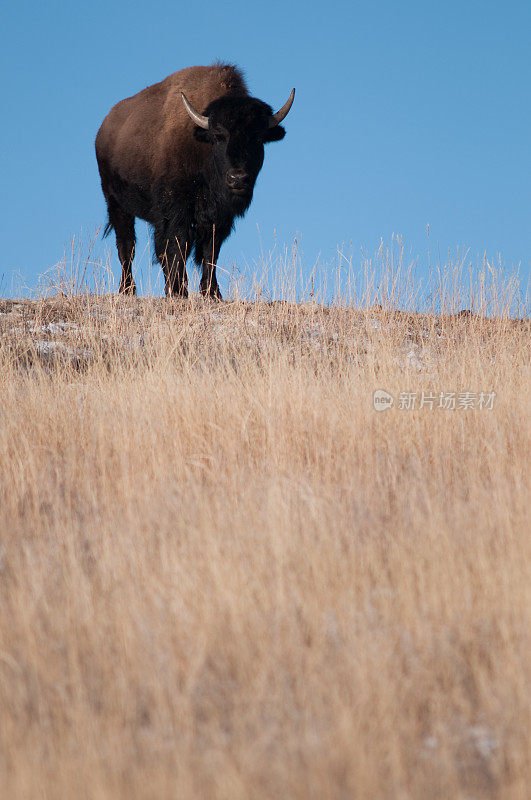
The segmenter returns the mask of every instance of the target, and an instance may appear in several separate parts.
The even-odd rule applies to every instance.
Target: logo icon
[[[379,412],[384,411],[393,406],[394,400],[393,396],[385,390],[379,389],[374,392],[373,399],[373,406],[375,410]]]

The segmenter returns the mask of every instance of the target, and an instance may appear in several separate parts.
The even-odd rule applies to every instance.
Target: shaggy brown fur
[[[220,64],[210,66],[198,66],[186,68],[174,73],[163,80],[116,104],[105,118],[96,137],[96,149],[98,160],[104,160],[110,170],[118,169],[120,175],[124,181],[147,183],[160,180],[163,175],[168,179],[182,177],[183,173],[192,173],[200,168],[205,157],[205,146],[193,138],[194,124],[184,108],[180,93],[184,92],[193,106],[201,112],[214,100],[231,94],[249,95],[242,73],[235,66]]]

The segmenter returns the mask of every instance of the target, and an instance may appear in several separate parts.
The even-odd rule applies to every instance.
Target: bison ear
[[[209,129],[205,129],[195,126],[193,133],[194,137],[197,141],[204,142],[211,142],[212,140]]]
[[[286,132],[283,126],[277,124],[277,126],[270,128],[265,132],[263,140],[265,143],[282,140],[285,136]]]

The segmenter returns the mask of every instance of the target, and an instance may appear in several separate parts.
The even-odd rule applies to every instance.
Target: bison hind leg
[[[136,287],[132,273],[132,266],[134,258],[136,238],[135,235],[135,217],[124,211],[112,197],[108,197],[107,202],[109,217],[109,221],[105,229],[104,236],[113,228],[115,232],[117,249],[122,271],[119,289],[119,293],[136,294]]]

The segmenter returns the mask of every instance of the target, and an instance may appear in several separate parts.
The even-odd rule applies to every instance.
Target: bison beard
[[[285,105],[274,115],[269,105],[249,95],[241,72],[234,66],[219,64],[209,67],[194,67],[182,70],[114,106],[102,124],[96,138],[96,155],[109,217],[105,232],[115,231],[118,254],[122,268],[120,292],[136,293],[132,272],[135,244],[135,216],[145,220],[154,227],[155,253],[164,270],[166,295],[187,296],[186,260],[191,253],[202,272],[200,287],[202,294],[221,299],[215,267],[221,246],[232,230],[235,218],[244,214],[250,205],[256,180],[263,163],[265,143],[281,140],[286,134],[281,122],[290,110],[294,95],[294,89]]]

